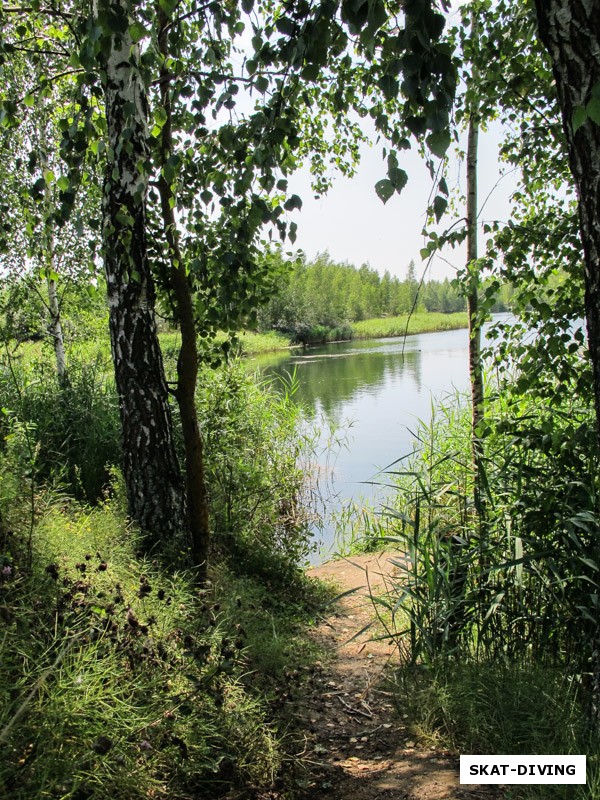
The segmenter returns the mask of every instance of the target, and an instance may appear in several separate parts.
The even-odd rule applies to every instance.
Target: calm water
[[[372,481],[386,482],[380,471],[412,451],[417,420],[429,421],[433,402],[457,390],[462,391],[468,389],[467,330],[445,332],[421,334],[401,339],[382,339],[335,344],[313,348],[292,356],[256,359],[264,372],[284,375],[296,369],[299,387],[296,397],[309,411],[316,426],[321,426],[322,430],[315,457],[326,480],[321,481],[329,496],[327,505],[335,510],[353,501],[360,502],[362,498],[377,502],[383,490],[368,483]],[[333,548],[334,527],[331,520],[326,520],[325,529],[318,534],[322,545],[319,561]],[[326,452],[330,433],[324,419],[332,420],[346,444]]]

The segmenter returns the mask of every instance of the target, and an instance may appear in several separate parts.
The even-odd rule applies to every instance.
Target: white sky
[[[425,210],[433,182],[417,151],[406,151],[400,155],[400,166],[407,171],[410,180],[401,195],[394,195],[384,206],[374,191],[374,184],[385,175],[385,165],[381,156],[381,143],[370,147],[363,147],[361,164],[355,178],[349,179],[338,176],[326,197],[315,198],[311,189],[308,167],[290,177],[290,189],[303,199],[303,208],[291,217],[298,223],[298,235],[294,247],[305,251],[309,259],[326,250],[334,260],[340,262],[348,261],[356,266],[366,263],[381,272],[387,269],[392,274],[404,279],[409,261],[414,259],[418,275],[426,267],[418,252],[425,245],[421,233],[425,219]],[[479,206],[492,193],[480,215],[480,220],[507,219],[510,195],[515,186],[515,175],[506,175],[495,188],[502,166],[498,162],[497,145],[502,131],[498,123],[485,133],[479,133]],[[454,265],[463,266],[465,249],[448,250],[445,257],[451,264],[438,257],[433,260],[429,276],[437,279],[454,276]],[[459,188],[464,192],[464,165],[453,158],[451,166],[449,183],[451,190]],[[455,216],[448,211],[441,221],[440,230],[450,225]]]

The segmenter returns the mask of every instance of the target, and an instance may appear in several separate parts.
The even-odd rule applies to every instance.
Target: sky
[[[303,208],[292,217],[299,227],[294,248],[303,250],[309,259],[326,250],[335,262],[348,262],[357,266],[366,263],[380,272],[387,270],[401,279],[405,277],[410,260],[414,259],[418,276],[427,266],[418,253],[425,243],[421,233],[425,220],[425,211],[432,184],[428,170],[416,151],[405,151],[401,156],[399,166],[407,171],[410,180],[400,196],[396,194],[384,205],[373,190],[376,182],[385,176],[385,164],[382,159],[381,144],[361,147],[361,164],[354,178],[337,177],[327,195],[316,198],[311,188],[309,168],[304,168],[290,178],[290,189],[303,199]],[[515,187],[515,174],[507,175],[498,182],[501,173],[498,161],[498,144],[502,131],[501,124],[495,123],[487,133],[480,133],[479,148],[479,206],[488,200],[480,215],[480,222],[497,219],[506,220],[509,214],[510,196]],[[427,276],[438,279],[454,277],[456,267],[465,264],[464,248],[445,251],[443,258],[435,257]],[[450,188],[464,191],[465,165],[452,156],[448,181]],[[439,231],[451,224],[455,216],[448,211],[442,221]]]

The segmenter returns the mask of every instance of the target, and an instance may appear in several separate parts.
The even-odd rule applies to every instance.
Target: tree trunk
[[[600,84],[600,2],[596,0],[535,0],[540,36],[550,56],[562,114],[563,126],[568,146],[570,166],[578,192],[580,225],[585,267],[585,305],[588,340],[593,372],[595,406],[598,438],[600,442],[600,126],[589,118],[575,131],[573,121],[575,111],[587,105]],[[600,722],[600,621],[598,621],[592,646],[592,674],[593,716],[596,723]]]
[[[482,498],[483,453],[479,426],[483,417],[484,396],[483,375],[481,352],[481,327],[478,312],[479,303],[478,298],[479,282],[477,234],[478,201],[477,194],[478,152],[479,124],[475,113],[471,113],[469,121],[467,153],[467,274],[468,286],[467,305],[469,333],[469,342],[468,351],[472,406],[471,420],[472,424],[471,438],[474,474],[474,504],[480,525],[483,517]]]
[[[66,359],[57,286],[57,282],[53,275],[57,273],[55,259],[55,241],[51,218],[52,196],[51,186],[46,180],[48,169],[48,151],[47,128],[48,121],[44,98],[41,99],[42,105],[39,122],[40,148],[40,168],[45,181],[44,194],[44,205],[43,264],[46,274],[46,278],[48,298],[48,309],[50,317],[50,333],[53,339],[58,380],[61,385],[65,385],[67,381]]]
[[[186,511],[185,494],[174,444],[171,412],[168,403],[168,393],[154,317],[154,287],[148,260],[146,241],[146,198],[148,183],[147,165],[149,160],[146,92],[140,76],[138,47],[134,46],[129,32],[128,3],[124,0],[103,0],[102,9],[107,17],[122,21],[121,26],[111,25],[124,32],[111,34],[111,49],[105,56],[105,92],[108,139],[106,172],[103,190],[103,252],[109,304],[111,345],[120,404],[124,472],[130,513],[150,544],[168,543],[185,532]]]
[[[200,581],[205,581],[209,550],[210,534],[208,504],[204,473],[203,441],[198,421],[196,405],[196,391],[199,361],[192,294],[181,251],[174,209],[175,195],[171,184],[162,171],[158,183],[164,229],[169,252],[171,285],[175,300],[175,312],[180,325],[182,343],[177,363],[177,388],[175,394],[180,412],[185,452],[185,465],[188,506],[188,523],[192,556]],[[165,166],[173,152],[172,127],[172,100],[167,69],[161,69],[161,104],[167,114],[161,133],[161,167]],[[166,61],[169,55],[167,17],[159,7],[159,48]]]

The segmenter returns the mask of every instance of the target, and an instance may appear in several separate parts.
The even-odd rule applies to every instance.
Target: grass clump
[[[532,755],[587,754],[587,786],[549,785],[510,787],[508,797],[532,800],[545,798],[595,800],[600,797],[600,740],[590,730],[581,709],[578,681],[566,677],[563,670],[523,661],[519,663],[475,662],[471,661],[460,664],[440,666],[432,670],[416,667],[403,670],[396,676],[394,687],[398,706],[410,718],[413,731],[420,741],[431,746],[450,748],[456,752],[476,754],[515,754]]]
[[[12,434],[15,422],[27,427],[31,443],[30,466],[38,482],[52,482],[66,487],[74,497],[89,502],[97,501],[108,482],[109,468],[120,461],[120,435],[117,399],[113,381],[107,377],[108,365],[100,354],[90,361],[71,358],[68,384],[59,385],[53,364],[43,353],[38,357],[28,358],[26,348],[0,362],[0,403],[4,410],[0,423],[0,434],[5,438]]]
[[[204,370],[198,395],[199,416],[205,433],[206,477],[210,489],[215,543],[228,558],[233,569],[239,573],[260,576],[262,580],[276,588],[292,581],[313,548],[310,525],[315,515],[311,511],[310,460],[312,437],[302,426],[302,409],[292,401],[298,384],[292,376],[279,392],[266,381],[248,373],[243,364],[238,362],[220,370]]]

